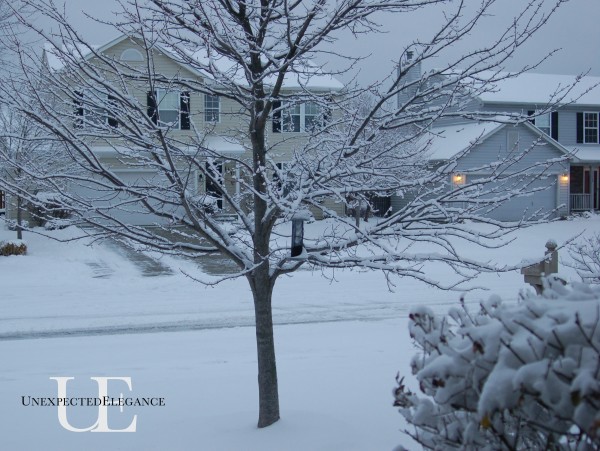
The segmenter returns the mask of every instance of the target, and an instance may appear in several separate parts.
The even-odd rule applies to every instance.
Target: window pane
[[[220,97],[206,94],[205,97],[205,121],[210,122],[219,122],[220,102]]]
[[[179,111],[167,110],[166,111],[161,109],[160,111],[159,109],[159,118],[161,123],[166,124],[175,124],[178,122],[179,118]]]
[[[160,110],[179,110],[179,97],[180,97],[178,92],[159,92],[158,101]]]
[[[305,104],[305,114],[308,115],[318,115],[319,111],[319,108],[317,104],[315,103],[310,102]]]
[[[584,143],[598,143],[598,113],[584,113]]]
[[[161,89],[157,91],[158,113],[160,125],[168,125],[170,126],[177,125],[179,121],[180,105],[180,93],[175,91],[166,91]]]

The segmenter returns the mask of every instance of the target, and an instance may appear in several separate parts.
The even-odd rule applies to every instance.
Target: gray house
[[[467,121],[459,116],[443,118],[430,127],[425,137],[432,166],[452,163],[452,170],[448,177],[448,188],[454,188],[485,179],[498,171],[512,180],[501,187],[502,182],[491,182],[491,196],[497,195],[499,201],[497,205],[487,206],[482,213],[487,217],[503,221],[517,221],[523,218],[545,215],[552,217],[563,217],[573,212],[600,208],[599,168],[600,164],[600,89],[595,89],[600,82],[600,77],[582,77],[573,88],[574,76],[528,73],[500,81],[493,91],[483,93],[462,103],[465,110],[493,116],[493,122]],[[515,189],[516,183],[526,187],[527,194],[513,197],[502,203],[502,189],[506,194]],[[391,204],[393,210],[402,207],[407,199],[392,195]],[[512,124],[508,118],[512,115],[531,116],[530,120]],[[407,77],[420,78],[420,67],[416,64]],[[399,104],[407,99],[398,97]]]
[[[600,77],[583,76],[572,90],[567,90],[576,77],[563,75],[527,73],[513,79],[508,79],[498,86],[497,92],[491,92],[481,96],[482,107],[487,110],[523,113],[532,116],[532,123],[555,143],[559,143],[570,155],[569,171],[563,182],[568,182],[568,212],[600,209],[599,195],[600,137],[599,129],[600,99]],[[553,111],[548,111],[548,103],[552,95],[564,96],[558,107]]]

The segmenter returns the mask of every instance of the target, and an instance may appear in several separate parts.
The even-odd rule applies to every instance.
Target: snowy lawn
[[[161,263],[174,269],[173,275],[144,277],[140,268],[113,248],[99,244],[84,246],[82,242],[60,243],[27,233],[28,256],[0,258],[1,289],[0,318],[0,358],[4,365],[0,380],[1,449],[49,449],[264,450],[379,450],[410,443],[399,430],[404,426],[392,405],[395,371],[408,374],[413,348],[408,336],[405,317],[410,306],[423,303],[441,312],[456,302],[462,293],[438,291],[410,279],[397,280],[395,293],[389,292],[382,274],[350,271],[324,274],[304,270],[277,282],[274,298],[282,421],[265,430],[256,430],[257,408],[256,363],[251,298],[245,279],[229,281],[212,288],[203,287],[177,270],[198,276],[195,262],[163,258]],[[136,434],[93,434],[68,432],[59,425],[56,407],[22,407],[21,396],[56,397],[56,382],[47,378],[55,376],[74,376],[73,392],[93,376],[131,376],[133,385],[131,396],[165,397],[166,407],[110,408],[110,420],[118,427],[127,426],[134,412],[138,414]],[[511,245],[497,250],[463,249],[468,256],[514,265],[523,259],[541,257],[548,237],[560,243],[585,230],[585,235],[600,231],[600,217],[557,222],[520,231]],[[482,274],[474,283],[513,301],[524,287],[520,273]],[[96,420],[97,408],[72,407],[67,411],[74,427],[88,427]],[[453,275],[444,267],[427,268],[430,277],[449,281]],[[467,302],[475,304],[490,294],[478,289],[465,294]],[[573,271],[561,264],[561,275],[574,279]],[[0,230],[0,240],[14,238],[14,232]],[[73,236],[75,229],[53,232],[60,237]],[[116,395],[128,389],[120,382],[114,382]],[[151,330],[177,330],[177,332],[138,333]],[[93,397],[93,387],[89,385],[82,391]],[[56,334],[59,338],[26,338]],[[561,251],[561,261],[569,260],[566,251]],[[90,329],[98,335],[84,336]]]

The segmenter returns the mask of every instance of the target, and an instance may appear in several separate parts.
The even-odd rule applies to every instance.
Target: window
[[[598,113],[584,113],[584,143],[598,143]]]
[[[541,114],[535,117],[534,122],[535,126],[545,133],[546,134],[550,136],[551,132],[551,114],[549,113],[544,113],[546,114]]]
[[[544,113],[537,111],[531,110],[527,112],[529,116],[535,116],[529,121],[532,123],[539,129],[554,140],[558,140],[558,121],[559,117],[557,111]]]
[[[302,128],[301,123],[301,118],[302,116],[301,111],[303,105],[294,105],[296,106],[286,107],[282,112],[282,132],[300,132]]]
[[[577,127],[576,143],[598,144],[599,140],[599,112],[578,112],[576,121]]]
[[[114,110],[116,98],[103,92],[90,89],[82,91],[76,91],[74,95],[75,111],[76,120],[74,125],[78,128],[83,128],[96,127],[106,125],[113,127],[118,127],[118,122],[116,118],[109,113]]]
[[[218,123],[220,120],[220,100],[219,96],[205,94],[204,102],[205,112],[205,122],[213,122]]]
[[[150,91],[147,96],[148,115],[154,123],[162,127],[166,127],[185,130],[190,130],[190,119],[189,115],[190,109],[190,97],[188,92],[171,91],[163,89],[157,89],[155,95]]]
[[[282,109],[282,102],[276,101],[273,105],[274,112],[273,115],[273,132],[277,133],[284,132],[288,133],[309,132],[313,130],[318,125],[320,120],[324,120],[325,114],[323,114],[319,105],[315,103],[311,102],[286,107],[284,102]]]
[[[121,53],[120,59],[121,61],[134,62],[140,62],[144,61],[144,57],[139,50],[133,48],[129,48],[125,50]]]

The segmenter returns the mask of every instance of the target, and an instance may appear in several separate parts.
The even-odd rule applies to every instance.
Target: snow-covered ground
[[[148,278],[138,262],[127,258],[118,247],[97,243],[86,247],[82,241],[63,243],[27,233],[28,256],[0,258],[0,356],[3,370],[0,374],[0,449],[15,450],[46,449],[267,450],[384,450],[409,441],[399,430],[404,426],[392,405],[395,372],[409,373],[408,363],[413,351],[406,327],[406,313],[413,304],[426,304],[441,312],[458,300],[462,293],[437,290],[407,278],[396,281],[395,293],[389,291],[384,277],[379,273],[348,271],[323,274],[305,270],[280,280],[275,289],[274,306],[282,420],[268,429],[256,430],[257,398],[253,313],[250,295],[245,279],[224,282],[214,287],[204,287],[180,272],[198,275],[198,266],[193,261],[164,258],[159,262],[173,273]],[[56,397],[55,376],[73,376],[69,388],[93,396],[90,376],[130,376],[134,387],[131,396],[165,397],[166,407],[109,408],[110,424],[127,426],[132,414],[138,413],[136,433],[108,434],[68,432],[59,425],[56,407],[22,407],[21,396]],[[509,264],[541,256],[548,237],[560,243],[579,233],[600,232],[600,216],[557,222],[519,231],[514,242],[496,251],[463,248],[469,256]],[[474,283],[513,301],[525,286],[519,273],[481,274]],[[74,427],[90,427],[99,412],[95,408],[73,407],[67,411]],[[430,277],[443,281],[452,277],[448,269],[437,266],[428,268]],[[468,303],[475,304],[490,294],[477,289],[464,295]],[[76,229],[53,232],[58,237],[74,236]],[[574,279],[573,271],[561,264],[561,275]],[[0,230],[0,240],[14,238],[14,232]],[[115,391],[128,393],[124,384],[114,381]],[[561,251],[561,261],[569,260],[566,251]]]

